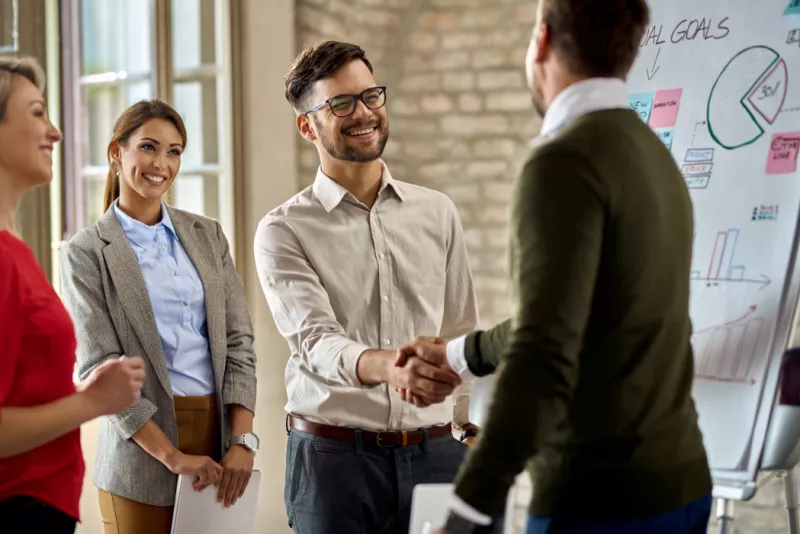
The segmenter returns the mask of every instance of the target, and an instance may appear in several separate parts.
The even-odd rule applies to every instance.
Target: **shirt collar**
[[[628,97],[625,82],[618,78],[591,78],[576,83],[563,90],[553,101],[546,113],[543,121],[540,135],[538,139],[549,138],[555,135],[570,123],[582,116],[597,111],[610,109],[629,108]]]
[[[356,203],[357,201],[348,190],[343,187],[325,174],[319,166],[313,186],[313,192],[325,209],[329,213],[338,206],[345,197],[349,195]],[[393,179],[385,163],[381,160],[382,171],[379,195],[388,187],[392,189],[400,201],[404,201],[404,196],[401,183]]]
[[[115,214],[124,232],[130,241],[139,246],[144,247],[153,242],[158,228],[167,228],[174,236],[176,233],[165,203],[161,201],[162,216],[160,221],[153,226],[149,226],[131,217],[122,211],[119,207],[119,200],[117,199],[113,205]]]

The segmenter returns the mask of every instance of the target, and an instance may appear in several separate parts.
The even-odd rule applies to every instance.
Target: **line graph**
[[[723,324],[696,331],[691,339],[695,354],[695,378],[734,383],[755,384],[753,374],[753,364],[764,335],[764,318],[754,317],[757,308],[754,304],[741,318]]]
[[[728,283],[753,284],[761,285],[758,290],[762,290],[771,283],[770,278],[763,274],[755,278],[746,278],[746,267],[735,263],[735,253],[739,238],[740,230],[735,228],[731,228],[726,231],[718,231],[714,243],[707,269],[690,271],[690,280],[705,282],[708,287],[713,287]]]

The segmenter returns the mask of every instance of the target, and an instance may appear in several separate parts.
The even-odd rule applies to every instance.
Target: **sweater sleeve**
[[[511,324],[510,320],[507,320],[486,331],[477,331],[468,335],[465,340],[465,355],[468,367],[475,376],[483,376],[494,373],[508,341]]]
[[[527,461],[540,450],[542,444],[553,439],[557,428],[565,421],[578,378],[580,350],[590,311],[600,259],[605,212],[604,191],[590,165],[579,155],[551,148],[537,153],[526,165],[513,196],[510,226],[510,289],[512,316],[508,327],[508,341],[503,351],[486,424],[475,448],[463,465],[456,482],[456,495],[484,514],[495,516],[502,512],[508,490]]]

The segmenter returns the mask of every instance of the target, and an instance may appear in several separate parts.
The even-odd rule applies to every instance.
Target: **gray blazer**
[[[62,253],[62,297],[75,325],[78,341],[78,368],[82,379],[104,360],[122,355],[141,356],[146,362],[146,377],[140,398],[123,414],[101,418],[97,455],[93,480],[96,486],[113,494],[151,505],[169,506],[174,504],[177,477],[130,438],[151,419],[163,430],[177,448],[178,439],[171,385],[160,338],[148,294],[137,259],[112,207],[94,224],[73,237],[64,247]],[[219,224],[210,219],[169,207],[168,211],[180,241],[196,268],[204,288],[208,330],[222,430],[220,437],[223,452],[226,447],[229,428],[227,404],[240,404],[254,412],[256,396],[255,360],[252,327],[241,283],[234,268],[227,241]]]

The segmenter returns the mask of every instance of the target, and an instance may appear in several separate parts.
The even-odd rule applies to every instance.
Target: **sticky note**
[[[714,154],[714,148],[704,148],[702,149],[688,149],[684,160],[686,163],[697,162],[709,162],[713,160]]]
[[[790,0],[789,4],[784,13],[784,15],[796,14],[800,14],[800,0]]]
[[[671,128],[675,126],[677,118],[682,91],[682,89],[674,89],[672,90],[662,90],[655,93],[649,120],[649,125],[653,128]]]
[[[702,176],[683,176],[688,189],[702,189],[707,188],[708,184],[710,180],[710,175],[706,175]]]
[[[673,137],[674,129],[670,128],[660,129],[654,131],[668,149],[671,150],[672,148]]]
[[[681,167],[681,171],[684,176],[688,176],[690,175],[694,176],[699,175],[710,175],[714,164],[706,163],[704,164],[685,164]]]
[[[641,93],[637,94],[629,95],[629,104],[630,108],[637,112],[642,120],[646,123],[649,123],[654,97],[654,93]]]
[[[800,152],[800,132],[783,133],[773,134],[769,149],[766,170],[766,174],[783,174],[792,173],[797,170],[797,164],[798,152]]]

